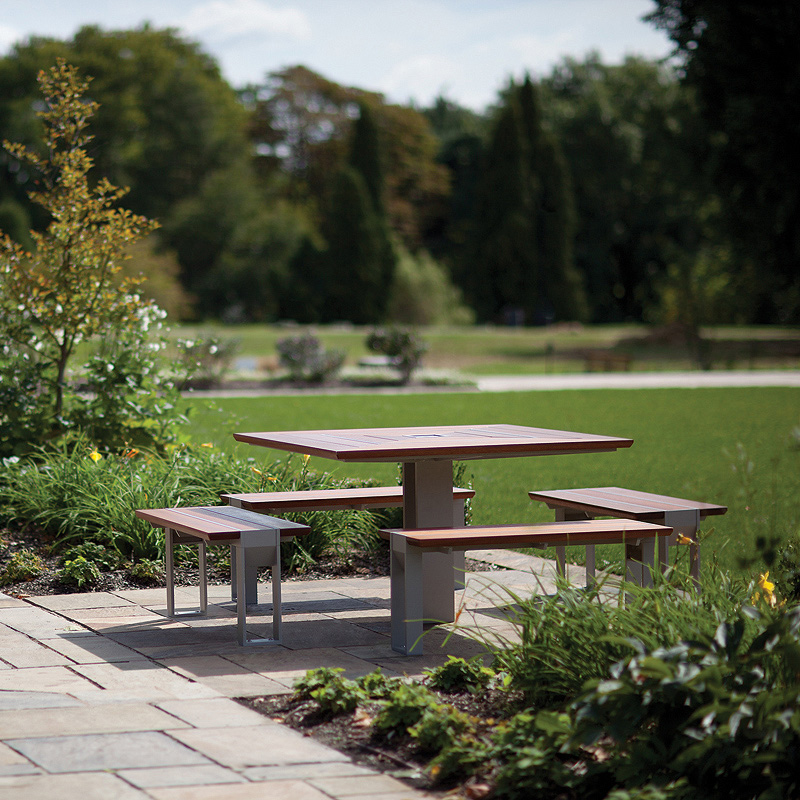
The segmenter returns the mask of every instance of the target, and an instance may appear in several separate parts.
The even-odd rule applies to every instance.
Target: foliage
[[[709,133],[696,153],[697,168],[709,170],[724,208],[721,220],[737,261],[735,272],[749,271],[753,282],[748,307],[756,320],[797,322],[800,317],[800,287],[796,267],[800,250],[797,232],[800,222],[800,197],[795,176],[800,169],[796,147],[797,126],[792,111],[800,97],[799,71],[794,52],[800,32],[800,16],[792,0],[773,1],[766,12],[763,5],[749,0],[720,4],[706,0],[659,0],[648,18],[674,41],[681,66],[682,82],[697,92],[699,114]]]
[[[160,585],[164,579],[164,572],[163,565],[161,560],[147,559],[141,559],[130,565],[128,570],[131,576],[136,580],[147,585]]]
[[[19,582],[32,580],[42,573],[44,566],[40,557],[34,552],[26,548],[24,548],[12,554],[8,560],[2,572],[0,572],[0,585],[5,585]]]
[[[82,438],[53,452],[43,452],[28,460],[5,459],[0,470],[0,514],[9,522],[33,523],[54,537],[54,549],[74,552],[75,545],[93,543],[133,561],[153,561],[164,557],[162,532],[134,516],[137,509],[172,507],[183,505],[219,505],[219,493],[312,489],[354,484],[337,480],[327,473],[319,474],[308,470],[306,461],[297,469],[291,459],[256,467],[254,459],[240,459],[218,451],[210,445],[172,447],[167,454],[128,448],[119,453],[101,454]],[[302,570],[328,551],[342,552],[372,546],[377,539],[372,515],[365,511],[297,513],[286,516],[311,526],[311,534],[281,546],[283,567],[289,572]],[[78,555],[97,561],[95,552],[78,551]]]
[[[179,355],[180,372],[186,376],[182,382],[181,388],[210,388],[219,386],[230,368],[239,347],[239,340],[234,338],[223,338],[210,333],[201,333],[194,339],[178,339],[176,345]]]
[[[373,728],[380,735],[388,739],[398,736],[407,735],[407,731],[421,720],[426,711],[434,711],[440,706],[435,697],[423,685],[403,683],[397,687],[385,701],[380,711],[373,721]]]
[[[298,697],[303,697],[313,700],[317,703],[320,712],[325,715],[335,715],[353,711],[364,697],[364,693],[357,683],[342,676],[344,669],[319,668],[307,672],[305,676],[295,683],[295,692]]]
[[[444,665],[425,671],[427,678],[426,684],[431,688],[447,692],[467,691],[471,693],[478,693],[489,685],[495,677],[495,671],[484,666],[480,655],[468,660],[459,657],[449,656]]]
[[[366,343],[369,350],[382,354],[390,358],[393,364],[400,371],[402,384],[408,383],[414,370],[420,365],[423,356],[427,349],[427,345],[413,332],[402,328],[379,328],[373,330],[367,338]]]
[[[281,365],[288,370],[290,379],[307,383],[323,383],[334,378],[344,362],[345,355],[342,351],[325,349],[319,339],[310,332],[299,336],[289,337],[278,341],[276,345],[279,355]]]
[[[100,570],[97,564],[81,555],[78,555],[73,558],[67,559],[63,562],[63,565],[58,574],[59,581],[63,584],[81,589],[95,585],[100,579],[101,575]]]
[[[87,431],[100,446],[107,447],[129,442],[141,445],[164,443],[176,418],[170,384],[157,374],[155,354],[161,346],[148,340],[148,330],[159,323],[164,314],[139,294],[137,280],[118,278],[127,247],[156,227],[154,223],[114,206],[125,193],[103,178],[95,183],[88,176],[93,163],[86,150],[91,138],[86,128],[98,105],[85,98],[89,83],[80,79],[75,68],[61,60],[39,79],[46,105],[40,116],[44,124],[47,159],[28,147],[5,143],[5,149],[39,175],[40,189],[30,195],[47,213],[49,222],[46,232],[30,231],[36,249],[29,253],[7,236],[0,239],[0,332],[4,340],[0,364],[10,402],[0,415],[0,447],[3,453],[22,453],[73,428]],[[69,369],[79,343],[102,337],[102,345],[84,366],[86,385],[92,395],[77,395]]]
[[[403,325],[468,325],[474,321],[474,314],[463,302],[461,292],[453,283],[445,267],[437,262],[425,251],[414,255],[400,247],[389,298],[387,316],[392,323]]]

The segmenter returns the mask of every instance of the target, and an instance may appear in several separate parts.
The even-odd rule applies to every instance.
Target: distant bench
[[[626,577],[639,585],[652,585],[651,570],[655,569],[656,539],[670,536],[672,529],[662,525],[630,520],[588,520],[576,522],[560,522],[530,525],[476,526],[459,529],[386,530],[391,542],[391,615],[392,649],[410,655],[422,654],[423,621],[437,622],[423,619],[423,583],[422,556],[425,551],[465,551],[484,548],[561,547],[572,545],[621,544],[625,547]]]
[[[604,350],[592,350],[584,352],[585,367],[585,371],[589,372],[606,371],[628,371],[632,362],[632,358],[629,354]]]

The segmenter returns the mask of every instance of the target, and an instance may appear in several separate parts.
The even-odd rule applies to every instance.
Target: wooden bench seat
[[[342,510],[360,510],[403,507],[403,486],[384,486],[379,487],[366,487],[228,494],[220,495],[221,499],[233,506],[261,513],[277,512],[300,512]],[[475,496],[475,490],[453,487],[453,527],[463,528],[465,521],[465,502]],[[464,587],[465,560],[462,553],[454,558],[454,586],[459,589]],[[388,539],[388,535],[380,534]]]
[[[167,588],[167,612],[170,617],[187,616],[204,616],[207,612],[207,573],[206,544],[230,545],[232,549],[232,571],[235,563],[235,577],[232,581],[232,597],[237,602],[237,634],[240,645],[279,643],[281,634],[280,543],[293,537],[310,533],[308,526],[229,506],[150,509],[136,510],[136,516],[165,531],[166,580]],[[197,611],[175,611],[174,550],[175,545],[195,545],[198,549],[200,603]],[[271,638],[248,638],[246,628],[246,606],[257,603],[257,568],[268,565],[271,569],[273,626]]]
[[[575,545],[621,544],[625,546],[626,578],[640,585],[652,585],[651,570],[655,568],[656,539],[669,536],[672,532],[670,527],[633,520],[589,520],[573,522],[560,522],[531,525],[476,526],[458,529],[387,530],[391,544],[391,609],[392,649],[410,655],[421,654],[423,625],[424,621],[422,603],[423,589],[422,557],[424,552],[433,550],[458,551],[489,548],[541,547]]]
[[[671,537],[659,540],[659,559],[663,571],[668,565],[668,548],[670,544],[679,544],[679,537],[683,536],[690,540],[690,574],[698,586],[700,564],[697,532],[701,523],[707,516],[725,514],[728,509],[724,506],[615,487],[598,487],[581,489],[534,491],[528,493],[531,499],[546,503],[548,507],[555,510],[557,520],[582,520],[609,517],[652,522],[674,528]],[[594,547],[588,546],[586,559],[587,581],[593,579],[595,570]],[[560,559],[566,558],[563,549],[556,555]]]
[[[270,492],[235,494],[222,494],[221,498],[231,505],[258,512],[273,511],[352,510],[362,510],[376,508],[403,507],[403,486],[398,486],[366,487]],[[475,496],[475,491],[454,487],[453,492],[454,502],[464,501]]]

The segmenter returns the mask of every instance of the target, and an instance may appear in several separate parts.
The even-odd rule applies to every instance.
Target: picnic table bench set
[[[641,586],[652,585],[656,567],[667,569],[669,544],[690,543],[691,576],[699,584],[698,528],[706,516],[726,513],[723,506],[613,487],[528,492],[532,500],[543,502],[555,511],[556,520],[550,523],[464,526],[464,505],[476,492],[453,486],[453,461],[612,451],[632,446],[632,439],[513,425],[493,424],[391,428],[234,433],[239,442],[350,463],[402,463],[402,486],[220,495],[224,506],[137,510],[136,515],[165,531],[167,614],[172,617],[207,613],[206,546],[220,544],[231,546],[231,595],[237,606],[237,635],[240,646],[281,642],[280,542],[310,533],[308,526],[270,515],[283,512],[403,507],[403,528],[380,531],[389,541],[391,569],[391,645],[394,650],[409,655],[422,654],[423,626],[426,622],[448,623],[455,620],[455,590],[464,586],[464,552],[487,548],[555,547],[558,572],[565,573],[565,547],[575,545],[585,546],[587,583],[595,580],[594,547],[599,544],[623,544],[627,579]],[[174,595],[174,547],[180,543],[198,546],[200,607],[193,611],[176,611]],[[272,637],[250,638],[247,631],[247,606],[257,603],[257,569],[270,567],[272,590]]]

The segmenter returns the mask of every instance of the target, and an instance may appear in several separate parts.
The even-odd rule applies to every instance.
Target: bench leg
[[[596,583],[596,566],[595,545],[585,545],[585,569],[586,583],[587,589]],[[555,508],[555,517],[556,521],[571,521],[586,520],[593,519],[588,514],[582,511],[560,507]],[[562,576],[566,576],[565,557],[565,548],[561,548],[561,557],[559,554],[559,548],[556,548],[557,561],[560,557],[564,563],[560,566],[559,571]]]
[[[409,546],[402,537],[392,535],[390,543],[391,553],[391,645],[393,650],[406,655],[421,655],[423,651],[422,645],[423,623],[423,566],[422,553],[419,548]]]
[[[167,604],[167,613],[169,617],[198,617],[207,615],[207,568],[206,545],[205,541],[187,534],[183,534],[173,529],[165,528],[165,569]],[[176,544],[189,545],[196,545],[198,549],[199,587],[199,609],[191,611],[175,611],[174,559],[174,549]]]
[[[454,585],[454,590],[461,590],[465,589],[466,583],[466,551],[457,551],[453,553]],[[465,527],[465,501],[457,499],[453,501],[454,505],[454,511],[453,528],[461,528]]]
[[[259,566],[267,566],[267,564],[261,564],[257,563],[246,554],[244,571],[245,601],[247,605],[253,605],[258,603],[258,570]],[[238,567],[234,552],[235,546],[231,544],[231,600],[236,602],[239,582],[237,577],[238,573]]]
[[[239,543],[232,545],[236,566],[236,577],[235,584],[237,615],[237,641],[242,646],[246,646],[281,643],[281,586],[279,531],[271,531],[266,537],[262,531],[259,536],[259,547],[249,544],[244,534]],[[259,566],[270,566],[271,570],[273,617],[271,638],[248,638],[247,631],[248,580],[250,575]],[[270,544],[264,545],[260,543],[266,539],[272,540]]]
[[[634,543],[625,542],[626,579],[644,587],[653,587],[653,572],[656,568],[655,556],[656,552],[656,543],[654,537],[647,537]]]
[[[697,533],[700,523],[700,512],[695,509],[683,509],[681,510],[664,512],[664,525],[674,528],[672,537],[661,537],[660,545],[661,565],[663,571],[668,564],[668,547],[670,541],[674,541],[681,533],[694,541],[690,546],[690,575],[697,589],[700,590],[700,559],[699,546],[697,542]],[[661,550],[663,546],[664,556]]]

